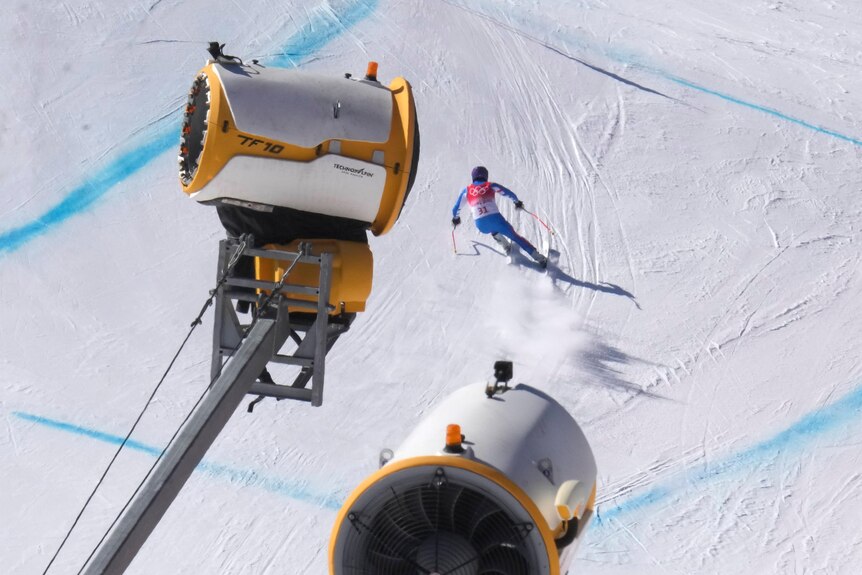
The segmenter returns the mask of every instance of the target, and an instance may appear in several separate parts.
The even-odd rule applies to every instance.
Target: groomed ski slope
[[[650,0],[510,3],[496,1],[144,2],[100,1],[9,5],[0,21],[0,52],[6,65],[0,109],[0,571],[18,574],[42,573],[121,440],[166,368],[215,281],[216,242],[224,235],[213,210],[185,198],[175,177],[179,110],[210,39],[225,42],[228,54],[336,75],[362,72],[370,58],[379,61],[382,80],[403,74],[414,86],[422,132],[422,158],[415,188],[394,231],[370,242],[375,256],[374,290],[368,307],[329,355],[324,407],[269,401],[235,415],[128,573],[325,574],[328,538],[340,502],[376,465],[379,449],[397,446],[418,418],[449,392],[489,377],[496,359],[515,361],[515,379],[544,389],[564,404],[584,428],[599,462],[599,515],[569,573],[856,573],[862,557],[862,363],[862,281],[860,277],[862,18],[854,5],[823,0],[691,3]],[[142,423],[48,573],[75,573],[208,382],[211,321],[192,337]],[[536,220],[501,201],[502,211],[527,238],[560,252],[559,265],[543,275],[523,257],[510,266],[491,239],[478,233],[467,217],[455,236],[460,255],[453,254],[448,211],[475,164],[483,164],[557,232],[551,237]]]

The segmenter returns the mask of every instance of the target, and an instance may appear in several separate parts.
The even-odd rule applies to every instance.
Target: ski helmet
[[[488,181],[488,171],[486,167],[482,166],[478,166],[473,169],[471,175],[473,181]]]

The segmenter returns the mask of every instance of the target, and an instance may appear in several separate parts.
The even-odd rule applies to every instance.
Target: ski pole
[[[452,236],[453,250],[456,255],[458,254],[457,250],[455,238],[455,230],[457,226],[453,225],[452,232]]]
[[[541,224],[553,235],[555,235],[555,233],[543,220],[539,218],[536,214],[524,209],[524,211],[532,216]]]

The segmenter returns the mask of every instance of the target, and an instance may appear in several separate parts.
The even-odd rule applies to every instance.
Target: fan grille
[[[347,575],[529,575],[545,572],[537,564],[537,533],[523,510],[512,510],[499,489],[490,489],[480,481],[470,480],[461,470],[427,467],[420,473],[414,473],[408,478],[395,477],[383,488],[361,498],[348,514],[340,536],[342,541],[338,572]]]

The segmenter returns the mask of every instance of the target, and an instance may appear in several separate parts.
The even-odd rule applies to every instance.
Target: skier
[[[481,233],[490,234],[503,248],[507,255],[510,251],[512,242],[517,244],[543,268],[547,266],[547,258],[525,239],[515,232],[513,228],[499,212],[496,204],[495,195],[499,193],[511,199],[518,210],[523,209],[524,205],[513,192],[499,184],[488,181],[488,170],[483,166],[477,166],[471,171],[472,183],[462,190],[452,210],[452,224],[457,227],[461,222],[459,215],[460,208],[465,196],[470,207],[476,226]]]

